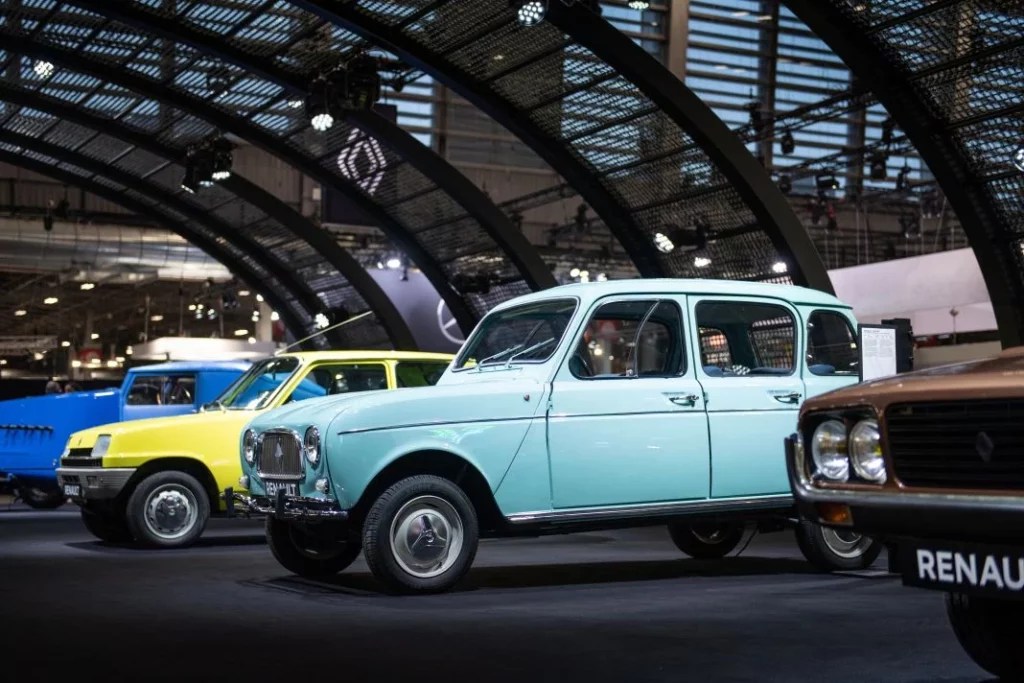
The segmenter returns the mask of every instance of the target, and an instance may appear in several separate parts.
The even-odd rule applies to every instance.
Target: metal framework
[[[287,248],[305,253],[303,259],[291,259],[290,264],[298,267],[296,271],[314,285],[322,301],[343,303],[348,313],[356,314],[368,309],[374,312],[393,346],[403,350],[415,350],[416,346],[410,330],[390,299],[359,263],[327,233],[265,190],[235,172],[219,185],[237,197],[237,201],[244,202],[266,215],[265,221],[275,222],[288,229],[293,236],[281,235],[271,242],[259,237],[261,250],[275,244],[286,244]],[[71,150],[99,151],[92,143],[99,135],[106,136],[110,144],[104,148],[116,153],[115,165],[133,152],[132,147],[159,157],[167,164],[184,157],[185,150],[161,142],[121,123],[91,114],[87,111],[38,94],[0,83],[0,101],[54,116],[53,127],[63,121],[90,129],[90,134],[79,139],[71,138],[65,142]],[[374,331],[373,321],[341,328],[338,340],[346,346],[376,347],[387,341]],[[246,234],[248,225],[232,225],[232,231]],[[305,249],[295,238],[309,244]],[[46,131],[57,136],[57,130]],[[348,291],[348,284],[356,291]]]
[[[839,0],[786,0],[787,5],[844,60],[855,75],[877,96],[910,139],[944,191],[970,240],[984,275],[1004,346],[1024,344],[1024,259],[1021,240],[1024,227],[1024,175],[1010,166],[1010,157],[1020,142],[1020,132],[1024,127],[1024,108],[1019,89],[1024,70],[1024,12],[1016,0],[951,0],[930,3],[882,0],[854,4]]]
[[[485,0],[468,5],[453,1],[424,0],[397,5],[384,2],[333,3],[320,0],[292,0],[295,4],[382,46],[429,73],[499,121],[560,173],[601,216],[643,275],[706,276],[746,279],[787,279],[829,290],[830,282],[792,211],[761,169],[724,168],[746,152],[732,144],[708,157],[709,138],[723,132],[721,126],[696,140],[688,133],[714,117],[692,96],[682,101],[651,95],[671,75],[655,61],[642,59],[643,51],[594,15],[586,18],[589,28],[600,27],[602,38],[613,37],[621,55],[611,55],[590,32],[572,27],[573,17],[590,11],[581,7],[561,9],[560,3],[549,3],[549,21],[526,29],[517,25],[514,8],[503,0]],[[691,229],[698,221],[711,227],[710,243],[701,259],[678,250],[663,254],[653,247],[655,233]],[[753,171],[753,180],[744,181],[742,195],[728,183]],[[602,59],[613,59],[618,70]]]

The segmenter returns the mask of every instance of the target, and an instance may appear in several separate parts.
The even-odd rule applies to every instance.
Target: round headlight
[[[315,426],[311,426],[305,431],[304,442],[304,449],[306,457],[311,465],[316,466],[320,457],[320,435],[318,430]]]
[[[243,436],[243,454],[246,461],[249,465],[253,465],[255,458],[256,439],[255,434],[252,430],[247,430]]]
[[[884,483],[886,479],[886,473],[884,461],[882,455],[881,442],[878,422],[873,419],[866,419],[857,423],[850,432],[849,442],[850,458],[855,472],[860,478],[877,483]]]
[[[817,471],[825,478],[834,481],[847,481],[849,474],[849,460],[847,456],[847,432],[844,424],[837,420],[829,420],[824,422],[816,428],[812,436],[811,453]]]

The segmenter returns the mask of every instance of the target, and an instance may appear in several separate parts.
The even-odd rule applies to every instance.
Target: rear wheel
[[[871,538],[850,530],[827,527],[812,522],[804,521],[797,526],[796,533],[798,545],[805,558],[818,569],[825,572],[858,570],[867,568],[877,559],[882,549],[882,545]]]
[[[313,579],[324,579],[343,571],[357,558],[361,550],[358,540],[348,538],[347,529],[333,528],[326,525],[310,525],[299,523],[292,523],[268,517],[266,521],[266,538],[273,556],[286,570],[303,577]]]
[[[123,516],[113,512],[99,512],[82,507],[81,517],[86,529],[97,538],[103,541],[117,543],[133,541],[131,533],[128,528]]]
[[[153,548],[184,548],[192,545],[202,533],[210,517],[210,501],[207,493],[199,481],[185,472],[163,471],[151,475],[142,480],[129,497],[126,509],[126,523],[133,537],[142,545]]]
[[[54,489],[45,489],[37,487],[28,487],[19,491],[22,500],[25,504],[34,509],[41,510],[48,510],[55,509],[61,506],[66,502],[66,498],[61,491]]]
[[[669,533],[676,547],[684,553],[696,559],[720,559],[736,548],[743,536],[744,528],[742,524],[701,523],[689,524],[677,523],[668,525]]]
[[[975,663],[990,673],[1004,680],[1024,680],[1024,651],[1020,646],[1018,631],[1020,623],[1024,618],[1024,605],[1016,602],[979,598],[951,592],[946,597],[948,617],[959,643]]]

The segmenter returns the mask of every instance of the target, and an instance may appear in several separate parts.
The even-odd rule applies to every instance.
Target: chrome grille
[[[260,476],[266,478],[301,478],[303,471],[302,449],[299,437],[295,434],[285,431],[267,431],[260,436],[257,451],[257,471]]]

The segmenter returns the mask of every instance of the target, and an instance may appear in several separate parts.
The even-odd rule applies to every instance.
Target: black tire
[[[675,523],[668,526],[669,534],[676,547],[684,553],[695,559],[719,559],[723,558],[736,548],[742,539],[745,529],[742,524],[698,523],[694,524]]]
[[[855,532],[839,529],[833,529],[808,521],[802,521],[796,528],[797,543],[803,555],[814,567],[823,572],[863,570],[872,565],[878,557],[883,547],[879,542]]]
[[[201,484],[192,475],[177,471],[163,471],[152,474],[141,481],[132,492],[127,502],[125,518],[129,531],[139,544],[145,547],[163,549],[190,547],[200,537],[209,519],[210,513],[209,495]],[[153,499],[162,495],[167,495],[168,504],[162,506]],[[153,515],[147,515],[147,510],[156,505],[158,512]],[[160,510],[164,511],[162,517],[158,517]]]
[[[391,486],[373,503],[366,517],[363,528],[363,549],[367,563],[373,574],[392,592],[404,594],[444,593],[454,587],[470,569],[477,550],[479,535],[477,515],[472,503],[459,487],[447,479],[430,475],[420,475],[404,479]],[[418,546],[420,550],[427,549],[426,557],[412,557],[413,546]],[[405,540],[392,543],[392,533]]]
[[[19,490],[19,494],[23,503],[36,510],[50,510],[58,508],[65,504],[66,498],[61,491],[54,489],[53,490],[34,487],[29,487]]]
[[[336,575],[354,562],[361,550],[358,540],[350,538],[346,529],[329,526],[325,524],[311,525],[289,522],[267,517],[265,526],[266,540],[275,559],[287,570],[302,577],[312,579],[324,579]]]
[[[103,541],[115,543],[121,543],[130,542],[134,540],[123,517],[113,512],[98,512],[81,507],[81,518],[87,530],[94,536]]]
[[[1024,617],[1024,605],[1012,601],[981,598],[950,592],[946,596],[947,614],[955,635],[965,651],[978,666],[1003,680],[1012,681],[1024,680],[1024,651],[1020,646],[1018,631],[1021,621]]]

